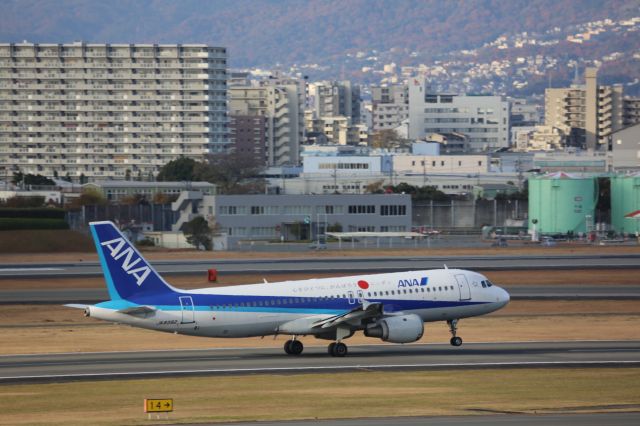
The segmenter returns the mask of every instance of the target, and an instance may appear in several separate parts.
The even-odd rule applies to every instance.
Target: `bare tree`
[[[234,153],[224,153],[209,155],[206,162],[197,164],[195,170],[195,174],[199,179],[204,180],[217,185],[218,191],[224,194],[234,194],[264,192],[264,181],[257,176],[264,170],[264,165],[251,156]]]

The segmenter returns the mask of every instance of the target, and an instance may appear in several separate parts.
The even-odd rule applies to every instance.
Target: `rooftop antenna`
[[[574,76],[573,83],[577,85],[578,84],[580,84],[579,75],[579,69],[577,61],[574,67]]]

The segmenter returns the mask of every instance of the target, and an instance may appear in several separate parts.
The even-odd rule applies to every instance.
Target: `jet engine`
[[[424,327],[422,319],[413,313],[408,315],[392,316],[382,319],[375,323],[368,326],[364,331],[365,336],[381,338],[381,340],[393,343],[408,343],[413,342],[421,338],[424,331]]]

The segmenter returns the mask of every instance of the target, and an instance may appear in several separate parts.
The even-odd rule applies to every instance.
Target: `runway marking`
[[[450,363],[428,364],[398,364],[376,365],[346,365],[324,366],[289,367],[240,368],[232,369],[213,369],[154,371],[97,373],[83,373],[63,375],[43,375],[9,376],[0,377],[0,381],[52,380],[59,379],[75,379],[108,378],[146,376],[161,376],[207,374],[240,374],[281,372],[328,371],[360,370],[369,369],[376,370],[429,368],[434,369],[443,369],[459,367],[466,368],[531,367],[574,366],[578,367],[595,366],[640,365],[640,361],[533,361],[531,362],[499,362],[477,363]]]
[[[20,354],[0,354],[0,358],[13,357],[27,357],[50,356],[73,355],[92,355],[140,353],[181,352],[214,351],[255,350],[271,350],[280,349],[279,347],[261,346],[253,346],[249,347],[188,348],[182,349],[152,349],[140,350],[118,351],[76,352],[51,352]],[[483,341],[475,342],[465,342],[462,348],[473,345],[497,345],[520,344],[549,344],[564,343],[569,344],[592,343],[614,343],[627,344],[640,343],[640,340],[533,340],[524,340],[522,341],[513,341],[487,342]],[[350,348],[375,347],[401,347],[400,345],[385,343],[366,343],[357,345],[349,345]],[[401,345],[406,347],[412,347],[425,346],[429,347],[436,346],[450,346],[450,343],[439,342],[435,343],[412,343]],[[320,344],[311,344],[305,343],[305,348],[319,348],[327,346]]]
[[[629,348],[627,349],[608,349],[604,348],[606,349],[571,349],[567,351],[570,352],[608,352],[640,352],[640,349]]]
[[[0,273],[5,272],[20,272],[39,271],[56,271],[65,270],[65,268],[40,267],[40,268],[36,267],[34,268],[0,268]]]

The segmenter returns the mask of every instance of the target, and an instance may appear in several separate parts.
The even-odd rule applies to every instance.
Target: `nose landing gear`
[[[450,340],[450,344],[453,346],[461,346],[463,342],[461,337],[456,336],[457,330],[457,326],[458,320],[456,319],[452,319],[454,320],[448,320],[447,323],[449,326],[452,337]]]

